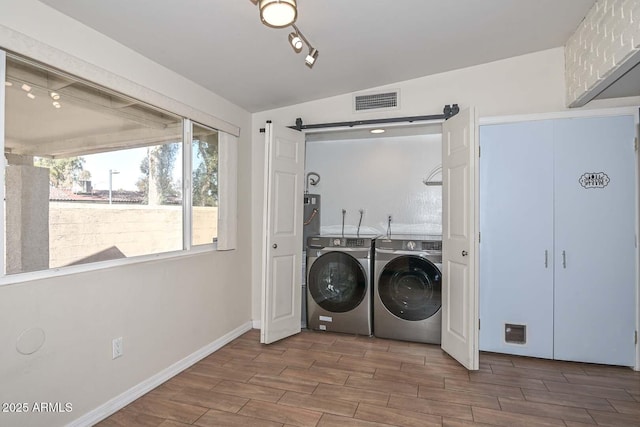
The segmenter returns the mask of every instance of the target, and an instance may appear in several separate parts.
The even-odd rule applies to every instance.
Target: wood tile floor
[[[627,368],[552,361],[488,353],[480,354],[480,371],[468,373],[437,346],[355,336],[307,331],[269,346],[259,345],[259,331],[253,329],[97,425],[101,427],[122,426],[159,426],[163,427],[206,426],[444,426],[496,425],[501,426],[640,426],[640,374]]]

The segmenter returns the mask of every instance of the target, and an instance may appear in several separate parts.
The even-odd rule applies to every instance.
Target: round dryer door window
[[[308,288],[314,300],[319,306],[328,311],[338,313],[350,311],[359,305],[365,297],[368,285],[364,269],[356,259],[346,253],[340,252],[330,252],[320,256],[311,266],[308,279]]]
[[[379,296],[384,306],[393,314],[402,319],[412,321],[418,321],[426,319],[434,315],[441,308],[441,274],[439,270],[432,262],[417,256],[401,256],[390,261],[384,268],[379,277],[378,288]]]

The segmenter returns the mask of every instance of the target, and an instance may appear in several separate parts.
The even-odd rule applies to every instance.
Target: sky
[[[90,171],[93,190],[109,190],[109,170],[119,172],[113,174],[112,183],[112,190],[129,190],[134,191],[138,190],[135,184],[142,175],[140,168],[140,164],[147,154],[147,147],[129,149],[81,156],[85,159],[84,170]],[[180,154],[176,161],[173,177],[175,182],[182,182],[182,157]],[[203,161],[198,156],[196,150],[194,150],[192,162],[194,170]]]
[[[109,170],[118,171],[119,173],[113,174],[112,185],[113,190],[123,189],[124,190],[138,190],[135,184],[142,174],[140,167],[141,161],[146,157],[147,147],[138,148],[81,156],[85,159],[84,170],[90,171],[93,190],[109,190]]]

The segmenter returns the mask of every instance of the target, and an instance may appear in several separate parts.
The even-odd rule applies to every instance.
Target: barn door
[[[478,327],[478,288],[477,275],[478,243],[477,236],[477,166],[478,160],[476,116],[474,109],[466,109],[446,121],[443,126],[443,285],[442,349],[452,356],[469,370],[479,370]]]
[[[268,344],[300,332],[301,328],[301,272],[303,213],[304,133],[268,122],[265,129],[266,141],[266,155],[264,192],[265,198],[263,213],[263,230],[262,297],[261,330],[261,343]]]

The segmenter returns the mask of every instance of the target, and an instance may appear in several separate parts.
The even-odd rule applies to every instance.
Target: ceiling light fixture
[[[305,59],[305,64],[311,69],[314,65],[318,56],[318,50],[314,48],[295,25],[297,17],[297,5],[296,0],[250,0],[254,5],[258,5],[262,22],[266,25],[275,28],[283,28],[291,25],[295,31],[288,34],[288,39],[290,44],[296,53],[301,53],[304,43],[308,46],[309,52]]]
[[[61,104],[58,102],[57,101],[53,101],[52,104],[56,109],[57,109],[61,108]]]
[[[381,134],[385,132],[385,129],[377,128],[375,129],[370,130],[370,133],[375,134]]]
[[[296,0],[259,0],[260,17],[264,24],[275,28],[283,28],[291,25],[296,21],[297,13]]]
[[[29,97],[31,99],[35,99],[35,95],[34,95],[31,93],[27,93],[27,97]]]
[[[20,87],[25,91],[27,92],[31,91],[32,87],[25,83]]]
[[[51,91],[50,96],[53,100],[58,100],[60,99],[60,95],[56,92],[52,92]]]

